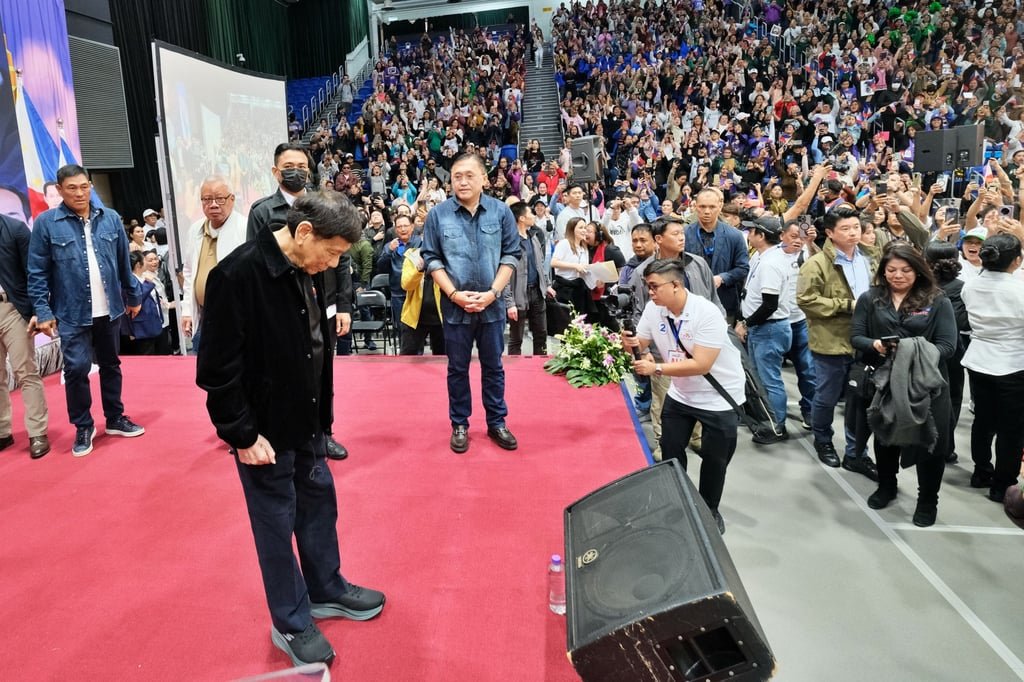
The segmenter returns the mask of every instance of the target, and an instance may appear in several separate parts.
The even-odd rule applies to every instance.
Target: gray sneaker
[[[349,590],[331,602],[320,603],[310,602],[311,613],[314,618],[324,618],[343,617],[351,620],[364,621],[375,617],[382,611],[385,601],[385,596],[382,592],[350,583]]]
[[[271,632],[272,643],[287,654],[295,666],[301,666],[307,664],[321,662],[328,664],[332,662],[336,654],[332,646],[315,624],[311,622],[304,631],[297,633],[282,633],[272,625]]]

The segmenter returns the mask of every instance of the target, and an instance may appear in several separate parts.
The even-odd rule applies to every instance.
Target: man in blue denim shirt
[[[515,221],[510,210],[504,203],[482,193],[486,170],[483,160],[475,154],[461,154],[453,160],[450,173],[454,196],[430,210],[424,226],[422,255],[426,272],[430,273],[446,298],[441,300],[448,369],[449,412],[453,429],[450,446],[455,453],[464,453],[469,449],[468,426],[472,409],[469,379],[469,365],[475,340],[481,365],[483,399],[489,437],[506,450],[516,450],[518,443],[506,425],[507,406],[504,397],[504,373],[501,358],[504,347],[505,308],[499,294],[508,284],[520,254],[520,242]]]
[[[85,169],[74,164],[61,167],[57,173],[57,186],[63,200],[62,204],[41,214],[36,220],[30,242],[28,262],[28,292],[38,319],[37,330],[52,336],[59,330],[64,361],[65,391],[70,422],[77,428],[72,454],[77,457],[89,455],[96,431],[90,411],[92,401],[88,377],[94,352],[99,368],[102,401],[107,434],[133,437],[142,435],[145,430],[125,416],[121,398],[122,376],[119,357],[120,317],[126,313],[133,317],[140,311],[143,294],[142,285],[131,271],[126,233],[117,212],[91,205],[91,184]]]

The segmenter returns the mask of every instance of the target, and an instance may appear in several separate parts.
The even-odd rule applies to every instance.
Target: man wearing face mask
[[[282,143],[275,148],[272,172],[279,185],[276,192],[253,203],[248,217],[246,240],[251,241],[257,238],[259,233],[266,228],[276,229],[285,223],[290,208],[298,198],[305,195],[310,176],[310,160],[304,145],[297,143]],[[332,327],[338,337],[349,333],[351,322],[352,293],[351,258],[346,252],[341,257],[336,268],[330,269],[324,274],[324,291],[328,304],[327,312],[337,320]],[[327,436],[327,452],[330,459],[341,460],[348,458],[348,451],[344,446],[334,440],[328,431]],[[337,340],[332,338],[327,346],[333,351]]]

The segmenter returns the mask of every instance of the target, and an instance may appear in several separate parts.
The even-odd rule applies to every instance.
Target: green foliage
[[[544,365],[544,369],[552,374],[564,374],[571,385],[578,388],[592,386],[598,386],[622,381],[632,366],[631,355],[622,347],[620,335],[610,331],[599,325],[584,323],[585,316],[581,315],[575,317],[563,333],[555,336],[561,343],[559,349],[555,356]]]

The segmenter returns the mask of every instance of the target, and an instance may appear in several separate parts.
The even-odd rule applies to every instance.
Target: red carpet
[[[563,506],[603,484],[646,464],[618,386],[580,390],[544,373],[538,360],[513,358],[506,361],[509,424],[521,443],[519,452],[505,453],[487,440],[475,366],[471,451],[462,457],[450,453],[443,360],[338,359],[335,432],[352,453],[348,461],[331,463],[338,489],[343,572],[351,581],[385,590],[389,600],[382,615],[372,622],[322,621],[322,628],[339,653],[331,672],[336,680],[553,681],[577,679],[565,655],[565,619],[546,610],[546,565],[549,554],[561,551]],[[126,413],[148,429],[140,439],[97,436],[93,453],[79,460],[69,455],[74,432],[67,423],[63,389],[56,377],[46,379],[54,450],[40,461],[29,460],[18,395],[13,396],[16,444],[0,454],[0,621],[4,626],[4,680],[229,680],[288,667],[288,660],[269,641],[269,622],[240,486],[226,447],[216,439],[205,412],[203,392],[194,387],[192,358],[124,359]],[[101,418],[97,377],[93,376],[94,416]]]

